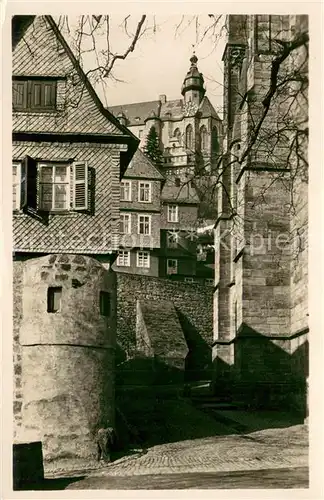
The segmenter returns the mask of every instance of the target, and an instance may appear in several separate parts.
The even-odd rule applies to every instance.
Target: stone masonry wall
[[[152,300],[161,300],[172,301],[178,313],[182,327],[188,334],[189,340],[189,344],[204,346],[211,346],[213,334],[213,292],[212,287],[206,287],[196,283],[192,284],[164,279],[117,273],[117,344],[130,356],[135,349],[136,333],[136,306],[137,300],[145,302]]]

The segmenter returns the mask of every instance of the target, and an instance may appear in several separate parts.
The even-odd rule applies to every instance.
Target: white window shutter
[[[73,165],[73,208],[76,210],[88,210],[88,166],[87,162],[75,162]]]

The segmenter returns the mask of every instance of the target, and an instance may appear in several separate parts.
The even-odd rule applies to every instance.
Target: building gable
[[[162,190],[162,200],[165,202],[181,204],[199,204],[199,198],[195,189],[191,184],[191,182],[182,183],[177,186],[175,180],[170,178],[166,180]]]
[[[49,112],[33,112],[21,109],[13,114],[13,132],[44,132],[67,133],[96,134],[109,134],[117,136],[132,135],[126,128],[122,127],[114,117],[104,109],[95,93],[73,55],[51,16],[34,16],[32,23],[29,15],[25,24],[16,22],[13,31],[13,47],[12,66],[13,78],[23,82],[29,79],[34,81],[38,78],[49,79],[56,82],[56,109]],[[101,104],[104,112],[99,109]]]
[[[200,112],[202,117],[205,118],[210,117],[218,119],[220,122],[220,119],[216,111],[207,96],[205,96],[200,104],[199,109]]]
[[[164,177],[158,169],[146,155],[141,151],[137,150],[125,173],[124,178],[140,178],[154,180],[163,181]]]

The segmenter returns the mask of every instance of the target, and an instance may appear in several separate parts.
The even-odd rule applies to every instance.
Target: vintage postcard
[[[310,448],[311,426],[322,422],[323,406],[316,379],[323,363],[315,357],[323,343],[319,324],[321,247],[318,235],[322,220],[319,208],[322,186],[320,149],[322,122],[319,91],[323,76],[320,72],[321,5],[283,3],[275,7],[271,4],[99,3],[36,4],[8,2],[3,11],[3,199],[4,299],[4,396],[4,498],[90,498],[194,495],[204,489],[204,495],[222,498],[322,498],[317,470],[321,451]],[[314,443],[318,446],[324,435],[321,424]]]

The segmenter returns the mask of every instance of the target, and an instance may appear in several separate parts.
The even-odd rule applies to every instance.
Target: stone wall
[[[137,299],[142,302],[157,301],[173,301],[189,350],[188,360],[191,367],[195,366],[201,368],[206,367],[206,377],[211,363],[211,348],[213,332],[213,289],[196,283],[192,284],[182,282],[127,274],[117,273],[117,347],[123,359],[134,354],[136,347],[136,309]],[[163,343],[163,337],[159,340]]]
[[[55,254],[47,256],[14,261],[14,295],[15,315],[14,319],[15,397],[16,442],[42,441],[45,462],[61,459],[96,459],[95,435],[99,427],[105,426],[107,421],[114,422],[114,362],[116,327],[116,288],[115,273],[107,270],[94,259],[78,255]],[[51,287],[60,288],[61,298],[57,312],[53,311],[48,299]],[[107,300],[104,310],[100,302],[103,291]],[[19,398],[18,392],[22,386]]]

